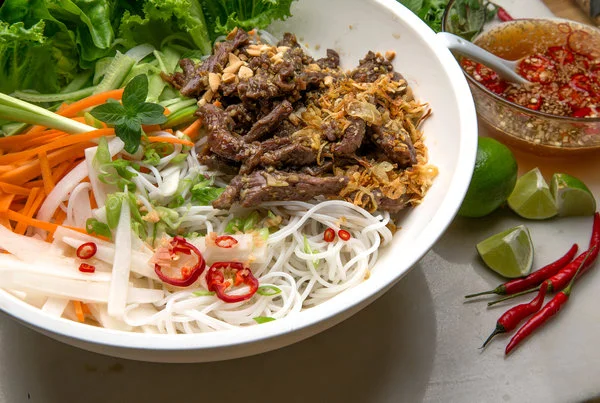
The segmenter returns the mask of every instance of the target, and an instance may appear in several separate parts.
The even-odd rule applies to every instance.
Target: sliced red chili
[[[208,290],[215,292],[218,298],[227,303],[241,302],[249,299],[255,294],[258,289],[259,283],[252,273],[250,269],[239,262],[217,262],[212,264],[207,273],[206,278]],[[233,295],[229,293],[232,288],[242,284],[248,285],[249,289],[245,294]]]
[[[81,259],[89,259],[93,257],[96,253],[97,251],[97,247],[95,243],[93,242],[86,242],[81,245],[77,248],[76,253],[77,257]]]
[[[579,73],[572,76],[571,76],[569,84],[570,84],[570,86],[578,90],[588,92],[588,93],[592,92],[592,86],[589,77],[583,74]]]
[[[517,70],[518,73],[530,81],[535,82],[548,83],[554,80],[555,74],[555,67],[551,59],[542,54],[534,54],[523,59],[519,64]]]
[[[508,84],[504,81],[499,81],[495,82],[483,83],[485,84],[483,85],[491,91],[497,94],[501,94],[508,88]]]
[[[559,64],[571,64],[574,60],[574,56],[571,50],[564,46],[550,46],[546,52],[546,56],[547,55],[555,62]]]
[[[338,233],[339,238],[343,240],[343,241],[347,241],[351,238],[351,234],[348,231],[344,230],[339,230]]]
[[[79,270],[80,272],[89,273],[94,273],[96,269],[95,266],[85,263],[81,263],[79,266]]]
[[[571,107],[571,108],[576,109],[580,108],[583,103],[585,99],[585,94],[575,89],[569,85],[563,85],[558,91],[559,100],[567,102]]]
[[[587,117],[592,115],[592,109],[588,107],[582,107],[584,108],[580,108],[573,111],[571,115],[573,117],[580,118]]]
[[[215,238],[215,244],[220,247],[223,248],[230,248],[236,245],[238,242],[236,239],[231,236],[227,235],[223,235]]]
[[[481,64],[477,64],[475,70],[476,72],[479,76],[478,81],[480,81],[484,83],[497,81],[499,78],[496,72],[493,70]]]
[[[323,238],[325,242],[333,242],[335,238],[335,231],[331,228],[327,228],[324,233],[324,234]]]
[[[155,264],[155,272],[160,279],[164,282],[175,286],[184,287],[193,284],[204,270],[206,265],[202,253],[192,244],[188,242],[183,237],[177,236],[170,241],[168,248],[168,257],[159,259]]]

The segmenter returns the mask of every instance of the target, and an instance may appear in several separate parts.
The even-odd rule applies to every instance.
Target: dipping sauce
[[[550,38],[563,37],[559,43],[544,46],[539,43],[532,47],[532,51],[523,57],[524,48],[517,47],[512,55],[512,59],[521,59],[516,72],[533,83],[524,85],[506,82],[491,69],[465,58],[460,62],[465,71],[489,90],[510,101],[530,109],[553,115],[578,118],[593,117],[600,117],[600,50],[588,32],[574,28],[567,23],[554,25],[555,32],[551,33]],[[513,35],[522,39],[522,27],[514,25],[509,29],[505,29],[502,36],[506,39]],[[494,53],[500,53],[497,48],[489,48],[490,44],[500,45],[500,41],[490,41],[487,48]],[[549,40],[546,33],[542,42]],[[507,50],[504,43],[500,50]],[[482,37],[480,41],[485,42],[486,37]],[[515,58],[515,53],[520,54]]]

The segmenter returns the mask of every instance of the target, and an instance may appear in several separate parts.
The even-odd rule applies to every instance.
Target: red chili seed
[[[79,271],[81,272],[88,273],[94,273],[96,269],[95,266],[85,263],[81,263],[79,267]]]
[[[78,258],[83,259],[89,259],[95,255],[97,251],[97,247],[95,243],[93,242],[86,242],[78,247],[76,253]]]
[[[215,238],[215,244],[220,247],[223,248],[230,248],[237,244],[238,242],[236,239],[228,235],[223,235]]]
[[[324,233],[323,238],[325,242],[333,242],[335,238],[335,231],[331,228],[327,228]]]
[[[345,241],[347,241],[351,238],[351,234],[347,231],[345,230],[339,230],[338,233],[339,238]]]

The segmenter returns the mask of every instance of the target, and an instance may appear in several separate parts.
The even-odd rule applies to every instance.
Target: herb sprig
[[[133,78],[125,87],[123,94],[121,103],[115,100],[110,100],[106,103],[95,107],[90,112],[95,118],[108,124],[114,126],[116,135],[125,143],[125,151],[132,153],[136,152],[141,142],[142,130],[141,125],[148,125],[161,124],[165,122],[164,107],[158,104],[146,102],[148,91],[148,80],[146,76],[142,74]]]
[[[449,11],[449,17],[448,22],[451,24],[450,31],[468,40],[470,40],[482,30],[484,23],[493,19],[497,13],[498,5],[486,0],[456,0]],[[440,32],[442,28],[442,22],[445,11],[449,3],[449,0],[397,0],[402,4],[411,10],[418,16],[431,28],[436,32]]]

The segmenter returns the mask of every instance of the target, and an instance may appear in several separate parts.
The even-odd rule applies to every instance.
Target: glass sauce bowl
[[[480,127],[489,135],[508,145],[536,155],[565,157],[600,151],[600,118],[579,118],[554,115],[530,109],[512,102],[489,90],[462,69],[467,78],[476,106]],[[588,25],[561,19],[520,19],[495,25],[475,37],[473,42],[491,52],[508,60],[516,60],[531,54],[545,51],[549,46],[565,45],[569,40],[600,51],[600,30]],[[444,31],[456,34],[453,22],[457,12],[454,8],[455,1],[451,0],[447,8],[443,20],[442,27]]]

